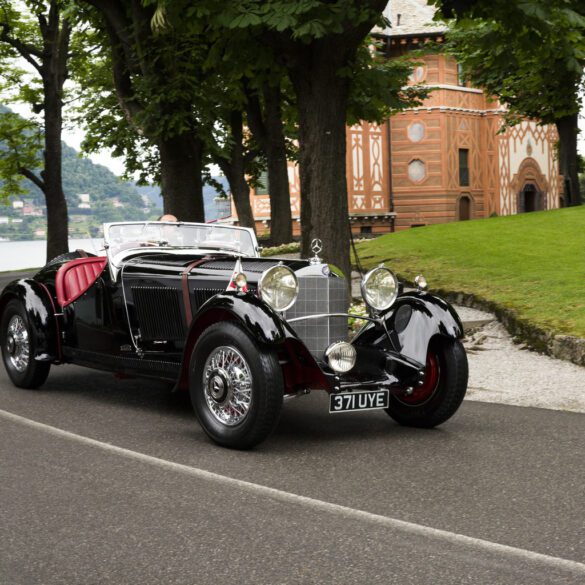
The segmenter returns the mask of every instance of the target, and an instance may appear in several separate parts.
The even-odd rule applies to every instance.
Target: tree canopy
[[[449,23],[447,47],[463,68],[465,75],[507,106],[506,122],[512,125],[526,118],[535,119],[544,124],[556,124],[560,138],[560,167],[565,179],[565,197],[568,204],[580,204],[577,170],[577,152],[578,116],[582,103],[582,93],[584,85],[585,45],[585,4],[573,0],[492,2],[478,1],[451,11],[454,17]],[[448,7],[448,2],[436,2]]]
[[[62,186],[61,169],[61,138],[63,119],[63,108],[73,25],[66,11],[65,0],[52,0],[45,2],[26,0],[17,4],[0,0],[0,91],[9,93],[11,98],[26,103],[42,119],[43,157],[40,174],[33,171],[39,162],[34,156],[35,145],[30,142],[35,132],[28,128],[21,128],[21,133],[13,134],[20,123],[8,114],[2,127],[12,135],[3,137],[6,143],[12,145],[6,152],[8,159],[3,166],[4,178],[9,183],[17,181],[16,175],[11,179],[6,175],[11,172],[27,178],[37,186],[45,195],[47,213],[47,260],[68,250],[68,221],[67,206]],[[22,69],[22,61],[29,69]]]

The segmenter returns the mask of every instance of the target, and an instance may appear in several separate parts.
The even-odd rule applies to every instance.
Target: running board
[[[160,360],[127,356],[116,356],[90,351],[64,347],[63,352],[64,357],[67,362],[96,369],[118,373],[138,375],[139,376],[175,381],[178,379],[181,367],[181,362]]]

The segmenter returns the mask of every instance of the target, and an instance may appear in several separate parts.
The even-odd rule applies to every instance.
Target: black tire
[[[425,380],[425,384],[431,383],[428,387],[423,386],[419,391],[416,387],[412,394],[408,395],[405,391],[391,395],[389,406],[386,412],[397,422],[402,425],[423,428],[432,428],[446,421],[457,411],[462,402],[467,390],[468,374],[468,364],[465,351],[461,343],[457,340],[439,337],[432,340],[427,359],[427,376]],[[429,372],[438,365],[438,369],[429,381]]]
[[[85,252],[77,250],[65,253],[58,256],[50,260],[45,266],[46,267],[53,266],[58,264],[62,264],[69,261],[85,257],[94,257],[95,254]]]
[[[15,386],[27,389],[35,389],[41,386],[47,379],[50,369],[50,363],[36,361],[34,357],[36,346],[35,331],[31,328],[27,314],[21,302],[17,300],[10,300],[6,306],[0,322],[0,340],[4,365],[9,376]],[[21,325],[26,332],[26,341],[22,341],[22,336],[18,336],[21,340],[18,344],[15,340],[13,326],[20,330]],[[28,359],[22,361],[22,355],[23,342],[28,348]]]
[[[223,446],[239,449],[250,449],[268,437],[278,422],[283,400],[283,386],[282,371],[275,353],[260,347],[241,327],[231,322],[220,322],[211,326],[203,332],[194,349],[190,360],[189,381],[191,401],[197,417],[204,430],[212,440]],[[234,392],[248,401],[246,413],[238,420],[239,413],[230,406],[235,404]],[[213,366],[222,362],[221,350],[234,359],[239,370],[233,370],[234,362],[228,370]],[[234,385],[236,379],[245,381],[244,386],[250,386],[249,393],[244,396]],[[234,421],[224,422],[218,417],[234,415]],[[238,371],[242,374],[238,379],[236,375]]]

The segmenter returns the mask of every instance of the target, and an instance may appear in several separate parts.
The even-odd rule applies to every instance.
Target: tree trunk
[[[234,203],[238,217],[239,226],[255,229],[255,223],[250,202],[250,188],[246,180],[246,161],[244,153],[243,138],[243,120],[241,111],[233,111],[230,115],[230,127],[232,144],[229,154],[229,159],[226,157],[217,157],[216,161],[224,173],[228,181]]]
[[[159,139],[158,144],[161,163],[161,186],[165,213],[173,214],[181,221],[205,222],[203,199],[202,172],[202,162],[203,150],[201,141],[197,138],[190,134],[181,134],[167,139]]]
[[[45,196],[47,213],[47,262],[59,255],[68,252],[68,210],[62,184],[62,146],[61,142],[62,126],[62,105],[60,95],[60,89],[56,88],[50,83],[45,82],[44,116],[45,127],[44,132],[44,169],[41,174],[44,185],[43,191]]]
[[[271,245],[277,245],[292,242],[292,221],[285,138],[280,104],[281,96],[280,86],[266,88],[264,92],[266,141],[264,146],[267,159],[269,192],[271,211]]]
[[[313,238],[320,238],[323,243],[322,257],[342,270],[350,283],[350,271],[348,201],[346,175],[346,110],[349,85],[347,78],[336,75],[342,61],[343,48],[331,43],[323,43],[318,48],[314,47],[303,64],[291,70],[291,75],[297,97],[299,113],[299,128],[301,201],[302,257],[312,256],[310,245]],[[332,62],[331,55],[340,54],[340,63]]]
[[[224,171],[228,180],[234,203],[238,217],[239,225],[243,227],[250,227],[255,229],[255,223],[250,202],[250,188],[245,178],[245,173],[233,169],[227,173]]]
[[[578,128],[578,113],[558,119],[556,125],[559,136],[559,162],[560,172],[563,176],[564,180],[564,190],[565,204],[568,206],[580,205],[581,201],[579,185],[578,168],[577,140]]]

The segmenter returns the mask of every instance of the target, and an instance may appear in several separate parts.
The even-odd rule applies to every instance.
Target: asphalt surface
[[[171,396],[166,385],[151,381],[115,379],[112,375],[72,366],[54,367],[43,389],[30,392],[13,387],[0,366],[0,585],[101,584],[277,584],[292,583],[421,584],[517,584],[585,583],[585,414],[466,401],[454,418],[436,430],[426,431],[399,427],[382,412],[328,415],[326,395],[319,393],[286,402],[276,433],[253,452],[237,452],[214,446],[200,429],[184,396]]]
[[[71,366],[54,367],[43,389],[31,392],[12,387],[2,369],[0,382],[0,584],[181,583],[391,583],[408,584],[467,583],[504,584],[585,583],[585,559],[585,419],[583,414],[466,402],[454,418],[438,429],[426,431],[398,427],[383,413],[328,415],[326,395],[318,393],[286,402],[277,432],[253,452],[233,452],[210,443],[196,422],[185,397],[170,396],[165,385],[151,381],[115,379],[112,375]]]

